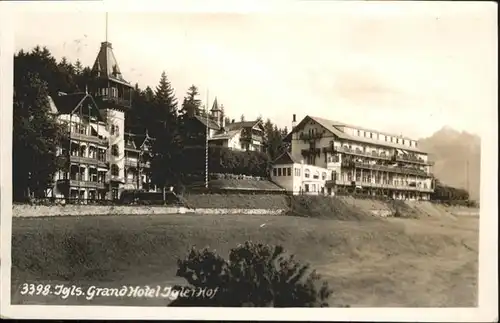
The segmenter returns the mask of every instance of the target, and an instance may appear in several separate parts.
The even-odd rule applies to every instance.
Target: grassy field
[[[177,258],[184,256],[192,244],[201,247],[208,246],[226,256],[231,248],[246,240],[281,244],[298,258],[311,263],[329,282],[334,290],[330,305],[371,306],[445,306],[450,307],[477,306],[478,218],[470,215],[453,219],[380,219],[369,221],[352,221],[286,216],[225,216],[167,215],[163,216],[115,216],[32,218],[13,218],[12,264],[12,302],[19,304],[87,304],[163,306],[169,302],[164,299],[99,298],[89,301],[81,297],[26,297],[19,294],[21,283],[28,282],[107,287],[118,287],[124,285],[168,285],[184,282],[175,277]]]

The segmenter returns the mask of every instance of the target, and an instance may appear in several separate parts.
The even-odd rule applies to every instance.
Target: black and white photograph
[[[282,9],[242,10],[230,9],[171,10],[159,3],[140,10],[101,4],[39,3],[2,3],[1,57],[2,163],[2,318],[29,318],[31,307],[46,318],[141,318],[148,310],[147,318],[313,319],[318,320],[350,319],[377,320],[494,321],[498,312],[497,245],[497,5],[489,2],[292,1]],[[287,308],[290,312],[262,312],[266,308]],[[385,310],[407,310],[404,317]]]

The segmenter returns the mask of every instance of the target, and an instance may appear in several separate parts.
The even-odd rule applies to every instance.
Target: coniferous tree
[[[195,115],[200,115],[201,100],[199,98],[198,100],[199,93],[198,89],[195,85],[191,85],[188,90],[185,97],[184,98],[182,106],[180,113],[182,115],[194,116]]]
[[[75,75],[79,76],[80,75],[82,74],[84,68],[79,59],[77,59],[74,65],[74,71]]]
[[[154,107],[154,111],[156,118],[153,128],[153,134],[156,139],[153,148],[154,156],[151,164],[152,172],[152,179],[153,183],[163,188],[164,193],[167,186],[177,186],[182,178],[180,173],[182,161],[182,146],[177,115],[177,101],[175,97],[174,91],[164,71],[161,76],[160,81],[155,93]]]
[[[199,94],[198,90],[196,86],[192,85],[188,90],[184,98],[182,106],[179,117],[179,123],[183,141],[187,146],[199,145],[203,143],[205,139],[205,133],[200,133],[198,127],[195,127],[196,124],[193,120],[193,116],[201,116],[201,100],[197,98]]]
[[[13,125],[13,167],[12,172],[13,184],[13,196],[15,200],[22,200],[31,196],[42,197],[48,187],[53,186],[54,175],[56,171],[64,167],[64,162],[57,157],[57,147],[64,139],[66,134],[63,128],[57,121],[54,115],[50,113],[47,85],[37,74],[29,73],[25,75],[17,75],[14,84]]]
[[[281,129],[276,126],[278,125],[273,124],[269,117],[264,124],[265,140],[264,147],[269,157],[272,162],[274,160],[286,151],[286,146],[283,141],[283,140],[287,134],[287,129]]]

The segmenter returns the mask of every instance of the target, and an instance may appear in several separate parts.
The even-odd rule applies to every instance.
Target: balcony
[[[76,188],[74,187],[81,188],[87,188],[102,189],[106,189],[106,184],[102,182],[87,181],[70,179],[71,180],[60,180],[57,182],[68,183],[71,188]]]
[[[356,181],[354,186],[373,188],[387,189],[400,190],[426,192],[432,193],[434,191],[433,188],[428,188],[412,186],[377,183],[369,182]],[[334,182],[337,185],[348,186],[352,186],[353,182],[351,181],[338,180]]]
[[[72,163],[89,165],[93,165],[104,168],[108,168],[108,165],[106,161],[88,157],[77,156],[71,155],[70,160]]]
[[[394,167],[382,165],[375,165],[357,162],[347,161],[343,161],[341,165],[342,167],[351,168],[353,167],[362,169],[366,169],[378,171],[383,171],[411,175],[429,177],[433,176],[424,171],[418,169],[401,167]]]
[[[125,166],[128,167],[138,167],[138,160],[129,159],[125,159]]]
[[[253,141],[257,141],[261,143],[263,142],[263,136],[254,134],[243,134],[241,137],[241,141],[246,142],[253,143]]]
[[[390,160],[394,157],[392,155],[373,153],[366,153],[360,150],[356,151],[345,147],[340,147],[336,150],[339,152],[355,156],[366,157],[384,160]]]
[[[91,136],[74,132],[73,131],[70,135],[70,139],[91,143],[93,143],[102,146],[107,146],[108,144],[108,140],[104,138],[100,138],[96,136]]]
[[[302,156],[306,157],[309,156],[314,156],[314,155],[318,157],[321,156],[321,149],[319,148],[311,148],[307,149],[302,149],[301,152]]]
[[[117,106],[124,107],[128,108],[131,107],[131,101],[126,99],[115,97],[114,97],[107,95],[103,95],[105,96],[100,96],[98,97],[102,102],[112,104]]]
[[[123,177],[116,175],[109,175],[111,176],[107,176],[107,181],[114,182],[125,183],[125,181]]]
[[[428,161],[427,162],[422,159],[422,158],[411,155],[399,155],[397,156],[396,157],[396,161],[402,162],[411,163],[422,165],[434,165],[434,162]]]
[[[305,141],[303,142],[312,141],[318,140],[322,138],[323,138],[324,133],[323,132],[319,133],[317,132],[313,132],[315,133],[300,133],[299,138],[299,139]]]

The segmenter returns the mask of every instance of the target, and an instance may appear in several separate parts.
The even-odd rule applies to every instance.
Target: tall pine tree
[[[198,145],[205,140],[204,133],[198,133],[199,127],[194,126],[198,123],[192,118],[195,116],[201,116],[201,101],[202,100],[198,99],[199,94],[197,86],[192,85],[188,90],[184,98],[181,111],[179,117],[180,130],[182,135],[182,139],[185,145],[189,146]]]
[[[179,125],[177,113],[177,101],[175,97],[174,91],[164,71],[161,76],[159,84],[156,89],[154,103],[154,111],[156,119],[153,126],[153,135],[156,139],[152,148],[154,155],[151,165],[153,183],[163,188],[164,194],[167,187],[172,186],[177,186],[180,182],[182,178],[180,171],[182,168],[182,143],[179,131]]]

